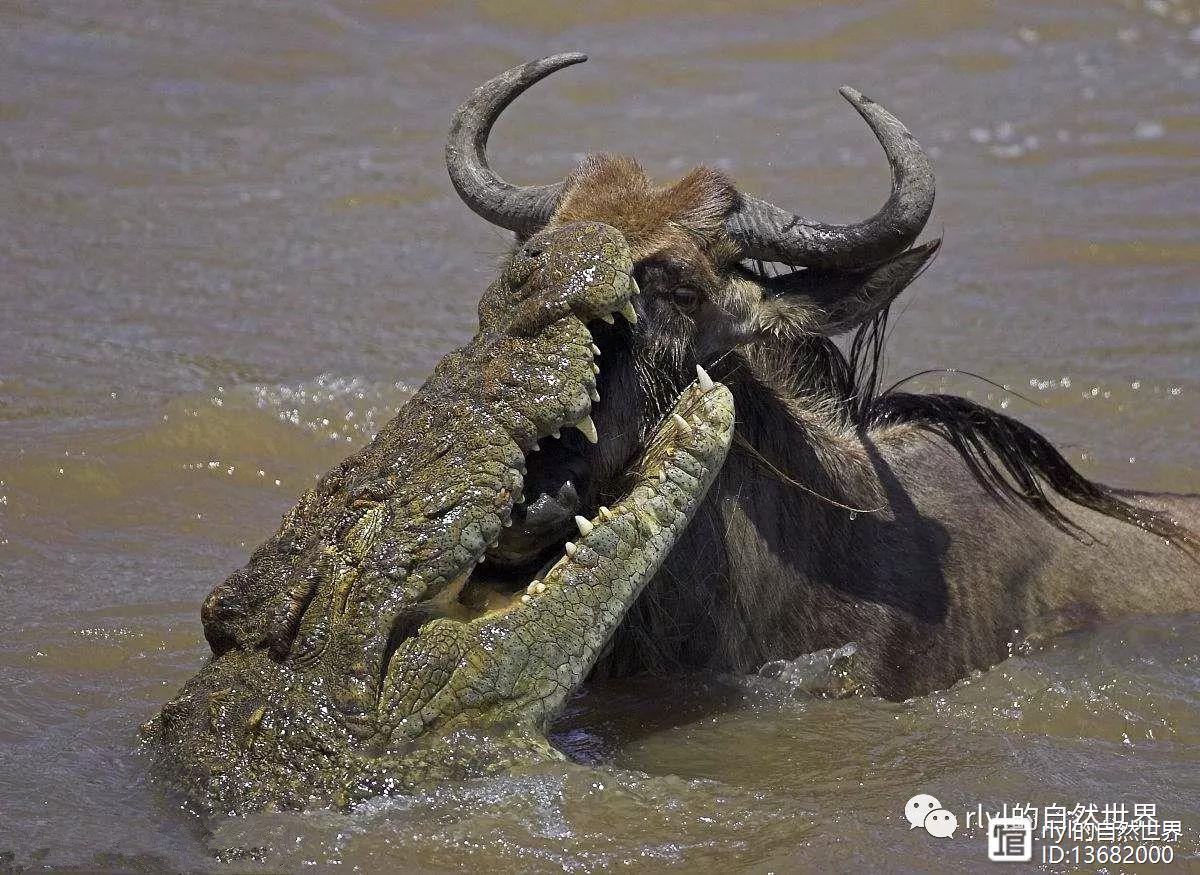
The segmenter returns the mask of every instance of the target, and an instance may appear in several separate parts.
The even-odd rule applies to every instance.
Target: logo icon
[[[1015,817],[997,817],[989,819],[988,828],[988,859],[997,862],[1029,862],[1032,857],[1032,823],[1029,817],[1019,816]]]
[[[951,837],[958,826],[957,818],[955,814],[945,809],[936,809],[927,815],[924,824],[926,830],[931,836],[943,838]]]
[[[927,794],[916,794],[905,803],[904,814],[910,825],[910,830],[923,826],[929,835],[943,838],[952,836],[958,825],[956,815],[943,808],[937,797]]]
[[[910,824],[910,829],[924,826],[925,817],[934,810],[941,808],[941,802],[935,797],[928,794],[918,794],[911,797],[905,805],[905,816]]]

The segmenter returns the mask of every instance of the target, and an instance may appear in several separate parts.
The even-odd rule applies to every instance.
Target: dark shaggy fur
[[[855,333],[848,357],[826,340],[824,354],[811,359],[827,371],[816,380],[838,386],[837,397],[844,403],[848,419],[861,430],[901,424],[913,425],[941,437],[959,453],[978,482],[996,501],[1024,503],[1061,530],[1083,537],[1087,536],[1048,499],[1046,487],[1072,502],[1160,536],[1194,557],[1200,549],[1198,535],[1164,515],[1125,501],[1110,487],[1090,480],[1078,472],[1044,436],[1019,421],[963,397],[880,390],[888,314],[886,310]]]
[[[845,422],[863,433],[873,428],[905,424],[915,426],[945,439],[961,456],[981,486],[999,503],[1018,502],[1030,507],[1055,526],[1078,537],[1088,536],[1054,506],[1044,491],[1046,486],[1069,501],[1156,534],[1195,558],[1200,551],[1200,536],[1166,516],[1123,500],[1114,489],[1083,477],[1044,436],[1017,420],[960,396],[917,394],[882,388],[884,349],[890,310],[889,305],[854,332],[847,355],[825,336],[810,335],[793,361],[797,394],[822,394],[836,401]],[[759,277],[800,276],[793,267],[755,261],[745,266]],[[918,277],[924,268],[893,292],[893,298]]]
[[[907,511],[903,493],[886,489],[898,521],[872,524],[873,506],[853,491],[853,479],[816,461],[807,432],[777,403],[780,395],[801,398],[835,424],[845,426],[869,441],[871,432],[905,424],[929,432],[952,448],[993,501],[1013,514],[1022,507],[1084,543],[1092,538],[1050,501],[1049,493],[1160,536],[1194,559],[1200,543],[1193,532],[1166,515],[1123,499],[1114,489],[1083,477],[1046,439],[1028,426],[965,398],[881,389],[881,374],[887,311],[856,331],[845,353],[828,338],[808,334],[775,349],[769,382],[737,354],[712,363],[713,374],[733,386],[739,407],[739,431],[722,488],[736,490],[737,502],[770,510],[755,526],[779,532],[763,542],[747,542],[722,519],[717,498],[710,498],[675,554],[620,627],[598,672],[615,678],[644,671],[668,673],[698,669],[752,671],[765,662],[856,641],[870,657],[863,687],[890,698],[902,698],[952,683],[970,668],[984,668],[1003,656],[1007,644],[990,642],[992,629],[952,658],[937,655],[967,634],[939,585],[942,548],[934,527]],[[982,592],[962,595],[958,609],[998,630],[1025,627],[1016,602]],[[905,568],[919,584],[912,588],[867,582],[880,560]],[[754,570],[777,561],[798,571],[796,580]],[[862,557],[852,544],[869,543],[882,555]],[[1084,605],[1085,623],[1098,618]],[[947,667],[942,675],[931,671],[931,663]],[[751,471],[765,478],[750,484]],[[1012,534],[1026,525],[1016,519]]]

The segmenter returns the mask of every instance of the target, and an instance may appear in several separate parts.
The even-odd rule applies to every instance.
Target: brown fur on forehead
[[[575,221],[599,221],[614,226],[626,236],[635,261],[687,241],[713,254],[736,250],[725,235],[723,220],[739,199],[738,191],[722,172],[703,166],[695,167],[671,186],[656,186],[635,159],[598,153],[586,158],[567,181],[565,192],[551,222],[559,225]]]

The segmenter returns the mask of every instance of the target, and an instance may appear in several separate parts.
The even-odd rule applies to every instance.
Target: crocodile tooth
[[[561,432],[560,429],[555,429],[552,433],[552,437],[558,440],[561,436]]]
[[[598,390],[594,387],[589,387],[589,394],[593,403],[598,403],[601,399]]]
[[[598,433],[595,425],[589,414],[574,425],[581,431],[590,443],[594,444],[598,443]]]
[[[691,426],[684,417],[677,413],[672,413],[672,419],[676,425],[686,438],[692,434],[692,428]]]
[[[594,355],[598,357],[601,355],[601,350],[596,344],[592,343],[591,348]]]
[[[565,552],[568,557],[574,557],[577,551],[577,546],[574,542],[567,541],[564,546]]]
[[[600,369],[598,365],[596,365],[593,361],[592,368],[593,372],[596,376],[600,373]]]
[[[528,605],[532,601],[530,594],[524,594],[520,596],[520,601],[524,604]]]
[[[592,531],[594,527],[593,523],[584,517],[578,515],[574,518],[577,526],[582,536],[587,536]]]
[[[709,375],[702,366],[698,365],[696,367],[697,375],[700,387],[702,391],[706,392],[712,389],[715,384]]]
[[[481,564],[485,563],[487,558],[485,554],[481,554],[478,560],[477,564]],[[495,547],[494,543],[492,546]]]
[[[540,444],[536,441],[532,444],[531,452],[536,452],[540,451]]]
[[[539,580],[535,580],[533,584],[534,588],[536,594],[541,594],[545,592],[546,588],[545,583]]]
[[[632,276],[630,279],[631,295],[641,294],[641,290],[636,280]]]
[[[632,325],[637,324],[638,318],[635,310],[631,303],[626,303],[623,308],[619,311],[624,318]]]
[[[532,594],[536,594],[542,591],[537,587],[541,586],[544,590],[544,586],[541,581],[534,579],[527,587],[527,593]]]
[[[615,320],[612,313],[604,313],[601,318],[607,323],[610,324],[614,324]]]
[[[599,511],[600,517],[606,521],[609,521],[615,518],[615,514],[606,506],[600,506]]]
[[[660,483],[665,483],[667,480],[667,473],[665,469],[663,469],[658,472],[658,479]]]

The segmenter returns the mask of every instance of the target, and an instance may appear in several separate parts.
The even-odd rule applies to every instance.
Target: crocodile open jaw
[[[394,743],[400,737],[416,738],[435,728],[442,733],[466,723],[477,725],[521,720],[541,729],[585,676],[623,616],[668,555],[721,466],[733,434],[734,412],[731,392],[698,368],[698,379],[683,392],[649,440],[631,470],[629,490],[611,507],[601,507],[592,519],[577,517],[578,539],[564,543],[562,553],[518,593],[496,601],[470,619],[440,619],[437,631],[425,627],[397,646],[380,710],[402,717],[390,734]],[[445,663],[444,681],[431,696],[412,695],[411,666],[434,666],[442,658]],[[481,716],[484,704],[507,701],[489,716]]]
[[[597,223],[578,223],[538,233],[516,250],[481,300],[478,332],[470,342],[443,359],[413,398],[373,441],[324,476],[298,500],[276,533],[207,598],[202,619],[215,655],[145,729],[146,736],[201,805],[213,810],[245,810],[269,804],[301,805],[409,788],[556,755],[543,736],[548,722],[586,675],[622,617],[666,558],[723,462],[733,432],[733,396],[702,371],[633,454],[609,507],[591,507],[562,538],[507,552],[509,563],[491,562],[524,499],[528,461],[541,444],[574,425],[584,436],[563,441],[559,456],[603,438],[591,416],[598,403],[599,350],[592,328],[621,316],[636,321],[629,249],[618,231]],[[470,744],[454,741],[458,729],[471,730]]]

